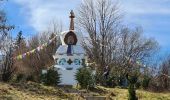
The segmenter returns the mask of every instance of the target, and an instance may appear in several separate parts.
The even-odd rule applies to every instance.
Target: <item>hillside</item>
[[[170,100],[170,91],[168,94],[167,92],[163,93],[155,93],[142,90],[137,90],[137,96],[139,100]],[[113,98],[116,100],[128,100],[128,90],[126,89],[121,89],[117,88],[111,89],[107,88],[108,90],[113,92],[113,94],[114,92],[116,96]]]
[[[29,82],[25,84],[12,84],[0,83],[0,100],[56,100],[65,99],[69,98],[69,96],[62,91],[61,89],[56,88],[48,86],[45,86],[40,84]],[[70,98],[71,97],[72,97],[71,95]]]
[[[0,100],[77,100],[79,97],[79,100],[83,100],[83,96],[103,96],[107,98],[111,98],[108,100],[127,100],[128,96],[128,94],[127,89],[122,89],[116,88],[112,89],[112,88],[97,87],[95,90],[88,92],[84,90],[80,90],[79,92],[76,92],[75,89],[66,87],[63,89],[64,88],[59,88],[47,86],[44,86],[44,85],[31,82],[30,82],[23,84],[19,83],[15,84],[0,83]],[[139,100],[170,100],[170,93],[154,93],[141,90],[137,90],[137,93]],[[67,90],[67,94],[66,92],[65,90]],[[70,91],[71,93],[68,92]],[[74,89],[74,93],[73,91]]]

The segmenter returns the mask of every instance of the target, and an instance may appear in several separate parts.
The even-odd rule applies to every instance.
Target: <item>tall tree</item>
[[[3,45],[3,43],[4,39],[10,34],[8,34],[11,29],[14,29],[14,26],[8,25],[7,22],[6,13],[2,10],[0,10],[0,47],[4,46]]]
[[[102,72],[105,66],[110,65],[114,59],[114,51],[116,47],[117,41],[118,32],[118,28],[121,16],[121,15],[118,11],[118,3],[113,2],[110,0],[83,0],[78,11],[78,15],[77,20],[78,25],[77,26],[86,33],[88,33],[89,37],[88,36],[87,41],[85,41],[83,45],[87,53],[87,54],[90,58],[91,63],[95,62],[96,64],[96,66],[99,72]]]
[[[9,49],[8,47],[8,50],[5,51],[5,55],[6,54],[3,60],[3,62],[2,67],[0,73],[2,74],[1,78],[2,76],[2,81],[6,82],[10,80],[14,74],[17,68],[17,67],[14,66],[13,52],[13,48],[11,45]]]
[[[134,30],[132,30],[128,28],[125,28],[121,29],[121,35],[119,41],[119,45],[117,49],[117,54],[118,60],[117,58],[117,63],[119,66],[118,70],[119,69],[120,69],[122,74],[126,75],[127,73],[131,73],[131,71],[135,71],[132,69],[136,69],[144,65],[141,65],[145,63],[146,63],[149,57],[152,57],[154,53],[158,50],[158,43],[153,38],[149,38],[149,39],[142,36],[142,32],[143,32],[141,28],[137,28]]]
[[[0,74],[3,76],[1,76],[3,81],[8,81],[12,76],[15,71],[15,67],[13,65],[14,61],[12,57],[13,57],[13,47],[12,38],[9,33],[10,33],[9,31],[15,27],[13,26],[12,26],[8,24],[7,25],[7,20],[6,13],[2,10],[0,10],[0,52],[3,53],[2,65],[1,63],[0,68]]]
[[[124,77],[128,73],[136,73],[136,71],[140,72],[140,68],[142,64],[146,62],[148,58],[152,56],[154,54],[158,47],[158,42],[151,38],[145,38],[142,34],[143,32],[141,28],[137,28],[133,30],[129,28],[123,26],[121,22],[122,15],[120,11],[119,10],[119,4],[110,0],[83,0],[83,1],[78,10],[77,25],[77,27],[83,31],[83,32],[88,33],[88,38],[84,41],[83,45],[90,60],[88,62],[93,63],[97,70],[98,74],[102,75],[104,70],[105,66],[110,66],[114,74],[119,74],[116,76]]]
[[[16,39],[16,43],[15,43],[18,48],[20,47],[22,42],[23,42],[24,38],[22,35],[22,31],[18,31],[20,32],[18,33]]]
[[[170,89],[170,56],[168,57],[164,60],[160,66],[160,73],[159,78],[160,76],[160,81],[159,81],[162,88],[165,89]]]

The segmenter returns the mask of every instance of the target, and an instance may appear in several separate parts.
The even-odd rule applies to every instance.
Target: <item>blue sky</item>
[[[22,30],[24,34],[24,36],[29,37],[36,33],[46,30],[48,30],[48,28],[51,22],[55,20],[56,21],[62,21],[64,25],[63,25],[65,30],[67,30],[69,22],[68,16],[71,9],[76,9],[82,0],[8,0],[8,2],[4,3],[2,7],[4,8],[7,13],[8,18],[8,22],[15,25],[16,27],[14,32],[13,30],[13,36],[15,36],[18,31]],[[144,35],[148,37],[152,37],[156,39],[159,43],[162,49],[162,51],[166,52],[170,51],[170,0],[119,0],[120,6],[120,11],[125,15],[123,19],[125,23],[129,26],[133,27],[137,26],[141,26],[143,27]]]

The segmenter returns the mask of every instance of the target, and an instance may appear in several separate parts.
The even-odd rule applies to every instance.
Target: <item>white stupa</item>
[[[60,45],[56,52],[54,56],[53,56],[55,60],[55,65],[54,67],[58,69],[58,71],[61,75],[61,84],[70,85],[75,85],[77,83],[75,79],[75,74],[78,68],[83,67],[81,66],[85,65],[85,60],[86,62],[85,52],[81,45],[82,39],[82,35],[77,33],[78,32],[74,31],[74,19],[75,17],[73,11],[71,11],[70,15],[71,13],[70,19],[71,17],[70,26],[70,30],[68,31],[63,32],[59,34],[61,39],[62,45]]]

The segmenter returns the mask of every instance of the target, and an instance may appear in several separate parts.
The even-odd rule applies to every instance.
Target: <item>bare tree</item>
[[[4,54],[3,55],[2,61],[0,67],[0,71],[1,77],[3,81],[9,81],[16,70],[16,69],[13,65],[14,61],[12,57],[13,57],[13,45],[12,41],[13,42],[11,37],[9,33],[10,30],[14,28],[15,27],[7,24],[7,20],[5,12],[2,10],[0,10],[0,52]]]
[[[165,89],[170,89],[170,56],[168,57],[164,60],[163,61],[161,65],[160,64],[160,69],[159,78],[160,78],[159,82],[162,88]]]
[[[14,28],[14,26],[8,25],[7,22],[6,13],[2,10],[0,10],[0,48],[1,48],[3,44],[2,44],[6,36],[7,37],[8,36],[8,32],[12,29]]]
[[[37,76],[33,78],[39,79],[38,78],[39,74],[40,74],[42,69],[45,69],[53,65],[54,63],[53,55],[55,52],[60,42],[59,41],[59,37],[56,37],[56,34],[58,33],[52,33],[50,32],[54,32],[56,31],[58,27],[54,26],[55,28],[55,30],[52,30],[48,32],[44,32],[41,34],[37,34],[28,40],[28,51],[35,49],[36,49],[35,52],[26,57],[22,59],[23,63],[23,66],[25,70],[23,74],[29,75],[31,74]],[[44,48],[38,51],[36,48],[40,46],[42,46],[42,44],[43,44],[46,43],[46,46],[42,47]],[[51,42],[48,41],[51,39],[53,39],[53,41]],[[49,35],[51,36],[48,36]]]
[[[142,35],[142,29],[140,28],[136,28],[135,30],[131,30],[128,28],[123,28],[121,32],[121,35],[119,41],[119,45],[117,49],[117,53],[116,53],[118,58],[117,59],[117,65],[119,65],[119,68],[117,69],[120,69],[122,74],[132,73],[130,72],[135,70],[132,69],[138,69],[139,72],[141,66],[142,67],[145,65],[141,65],[146,63],[149,57],[152,57],[154,53],[158,50],[158,43],[152,38],[148,39],[143,36]]]
[[[4,57],[2,65],[1,72],[2,76],[0,77],[2,77],[2,81],[6,82],[10,80],[14,74],[17,68],[17,67],[14,66],[14,59],[12,58],[13,56],[13,48],[11,47],[10,46],[9,51],[8,49],[5,53],[6,55]]]
[[[81,4],[79,9],[78,12],[77,22],[77,26],[86,33],[88,33],[88,37],[89,36],[86,41],[86,42],[83,43],[83,45],[87,53],[87,54],[90,58],[90,63],[96,62],[96,67],[98,68],[98,72],[99,70],[101,73],[105,66],[109,65],[109,67],[112,63],[114,59],[114,53],[117,43],[118,38],[117,38],[119,31],[118,33],[118,28],[121,16],[121,15],[118,11],[118,3],[114,2],[111,2],[111,0],[83,0],[82,4]]]
[[[149,58],[150,57],[154,54],[158,47],[158,44],[154,39],[150,38],[146,38],[141,34],[143,33],[142,28],[137,28],[133,30],[130,29],[126,27],[123,27],[121,20],[122,15],[120,11],[119,10],[119,5],[117,2],[113,2],[110,0],[83,0],[83,2],[78,10],[77,25],[77,27],[85,33],[88,33],[88,38],[84,41],[83,45],[89,58],[89,62],[94,64],[92,65],[97,68],[99,75],[102,75],[104,70],[104,66],[109,66],[112,70],[113,74],[115,74],[119,77],[124,77],[125,79],[126,74],[134,73],[135,74],[141,70],[139,69],[143,66],[142,64],[146,63]]]

